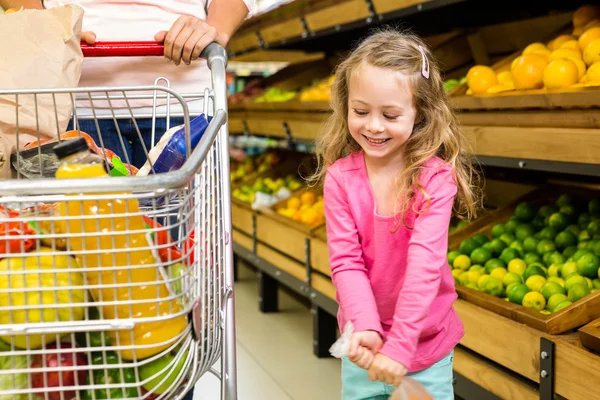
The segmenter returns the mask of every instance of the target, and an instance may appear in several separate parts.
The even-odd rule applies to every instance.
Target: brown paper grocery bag
[[[7,15],[0,15],[0,77],[0,92],[7,90],[70,88],[76,88],[79,83],[83,58],[80,45],[83,9],[72,4],[62,7],[45,10],[25,10]],[[28,94],[0,94],[0,136],[12,143],[13,149],[20,148],[35,140],[53,138],[64,132],[71,117],[73,104],[71,94],[53,94],[36,95]],[[4,148],[8,144],[3,140]]]

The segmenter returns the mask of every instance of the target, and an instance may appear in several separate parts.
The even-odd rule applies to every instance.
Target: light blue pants
[[[342,400],[387,400],[396,388],[391,385],[386,384],[379,381],[371,381],[368,376],[367,370],[358,367],[347,358],[342,358]],[[410,373],[407,375],[422,384],[435,400],[454,400],[453,383],[453,374],[452,370],[453,364],[453,351],[430,368],[418,372]]]

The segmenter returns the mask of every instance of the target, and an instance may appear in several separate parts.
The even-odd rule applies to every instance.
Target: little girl
[[[474,175],[469,157],[465,153],[465,141],[448,102],[440,72],[424,42],[415,36],[387,29],[373,35],[360,44],[338,68],[332,90],[332,114],[316,146],[320,167],[313,180],[324,180],[324,198],[331,271],[339,305],[338,321],[341,330],[349,320],[354,327],[349,357],[342,360],[342,398],[346,400],[387,399],[406,374],[423,384],[436,400],[453,399],[452,370],[453,350],[463,336],[463,326],[453,308],[456,295],[453,278],[447,264],[448,229],[452,212],[469,216],[475,213]]]

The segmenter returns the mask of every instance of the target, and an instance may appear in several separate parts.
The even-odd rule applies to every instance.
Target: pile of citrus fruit
[[[529,203],[521,203],[516,207],[514,215],[505,223],[493,226],[490,237],[483,234],[476,235],[461,242],[459,250],[448,252],[448,259],[456,284],[469,287],[543,313],[557,312],[584,297],[600,289],[600,197],[588,202],[568,194],[562,194],[555,203],[537,209]]]
[[[311,86],[301,92],[300,97],[300,101],[304,102],[329,101],[330,99],[331,87],[335,79],[335,75],[331,75],[331,76],[318,82]]]
[[[314,192],[307,190],[299,196],[293,196],[288,199],[285,204],[276,210],[277,213],[302,223],[310,227],[313,227],[321,225],[325,222],[323,197],[314,193]]]
[[[485,65],[477,65],[471,68],[467,74],[468,94],[491,94],[516,90],[539,89],[561,89],[579,87],[600,86],[600,6],[585,5],[581,7],[574,13],[573,22],[574,29],[572,34],[559,36],[548,43],[532,43],[523,50],[522,54],[514,59],[510,66],[497,72]]]

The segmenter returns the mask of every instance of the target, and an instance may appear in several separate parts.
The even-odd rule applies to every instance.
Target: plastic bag
[[[403,377],[400,385],[390,397],[390,400],[434,400],[433,398],[421,384],[415,380],[407,376]],[[352,322],[348,321],[344,327],[343,331],[339,339],[331,346],[329,350],[332,355],[337,358],[347,357],[349,353],[350,341],[354,328]]]

